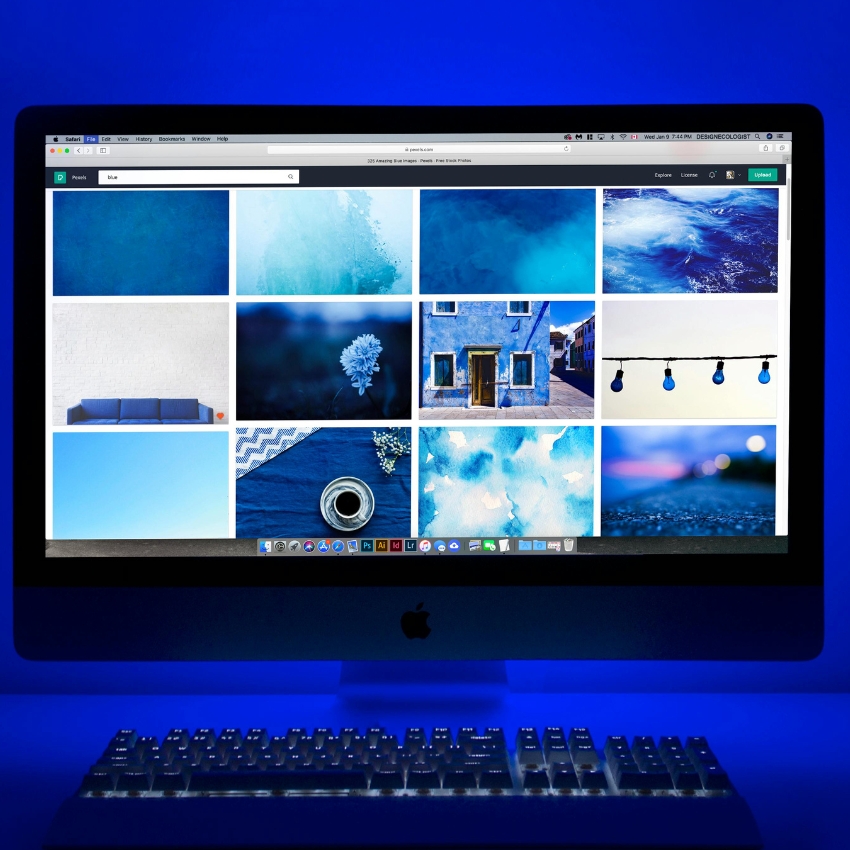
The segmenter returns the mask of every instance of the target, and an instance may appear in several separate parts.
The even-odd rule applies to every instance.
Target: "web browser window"
[[[471,554],[546,555],[693,551],[783,552],[787,547],[792,134],[584,131],[558,134],[376,135],[161,135],[46,136],[45,140],[46,310],[45,533],[48,557],[94,554],[253,554],[275,557]]]

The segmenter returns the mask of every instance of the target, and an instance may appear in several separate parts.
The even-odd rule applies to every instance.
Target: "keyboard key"
[[[443,787],[449,789],[455,789],[459,788],[468,789],[475,789],[477,785],[474,772],[469,769],[450,767],[446,769],[443,778]]]
[[[573,789],[577,790],[579,786],[578,778],[574,769],[571,765],[557,765],[550,768],[550,776],[552,789]]]
[[[150,788],[150,778],[147,772],[143,770],[129,770],[118,775],[117,780],[116,790],[121,791],[148,791]]]
[[[158,772],[154,773],[152,779],[151,790],[156,791],[183,791],[186,787],[186,778],[183,771],[170,768],[166,771]]]
[[[479,781],[479,788],[483,790],[496,789],[509,789],[513,788],[513,781],[509,770],[505,767],[503,768],[490,768],[482,770]]]
[[[404,780],[402,768],[391,766],[384,766],[381,770],[375,771],[372,776],[370,784],[371,789],[375,790],[394,789],[404,789]]]
[[[702,781],[703,786],[705,790],[726,790],[731,788],[732,786],[726,771],[716,764],[701,764],[697,766],[697,771]]]
[[[550,786],[549,776],[545,770],[525,770],[523,777],[523,789],[548,789]]]
[[[115,790],[116,778],[116,773],[97,767],[93,767],[83,779],[81,786],[81,791],[96,792],[105,792]]]
[[[599,769],[595,770],[582,770],[578,776],[582,789],[586,790],[595,789],[608,790],[608,782],[607,777],[604,771]]]
[[[425,769],[418,769],[414,767],[408,772],[407,789],[436,789],[440,788],[440,778],[437,770]]]

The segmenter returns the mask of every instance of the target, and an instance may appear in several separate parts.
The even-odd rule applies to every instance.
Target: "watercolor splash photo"
[[[422,293],[459,294],[594,293],[595,274],[596,191],[591,189],[477,189],[473,190],[423,190],[420,194],[420,289]]]
[[[717,187],[606,189],[603,194],[603,292],[610,293],[776,293],[778,283],[778,190],[774,188]]]
[[[412,220],[413,198],[411,190],[242,190],[237,192],[237,293],[243,295],[361,295],[408,294],[412,292]]]
[[[494,426],[490,427],[422,427],[419,432],[419,513],[418,532],[420,536],[472,536],[495,535],[588,536],[593,533],[594,472],[594,437],[592,427],[556,426],[526,427]]]
[[[353,420],[399,418],[409,419],[411,415],[412,371],[412,308],[410,302],[322,302],[268,303],[237,303],[237,418],[241,420]]]

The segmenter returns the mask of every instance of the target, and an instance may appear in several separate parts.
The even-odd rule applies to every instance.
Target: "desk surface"
[[[452,692],[445,688],[403,693],[388,688],[349,695],[261,696],[56,696],[0,695],[0,724],[5,761],[0,773],[4,844],[10,850],[38,850],[51,818],[64,798],[70,795],[116,729],[128,727],[160,737],[172,727],[264,726],[276,730],[296,726],[382,725],[397,732],[411,725],[502,725],[507,729],[525,725],[589,726],[598,744],[609,734],[705,734],[738,789],[749,802],[769,850],[843,850],[847,849],[846,760],[841,753],[850,733],[850,695],[644,694],[514,694],[492,690]],[[802,759],[787,744],[792,734],[800,741]]]

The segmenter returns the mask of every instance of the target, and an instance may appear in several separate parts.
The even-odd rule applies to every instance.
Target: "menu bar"
[[[557,133],[525,133],[411,134],[250,134],[197,133],[193,134],[123,134],[119,133],[93,134],[58,134],[45,136],[45,144],[233,144],[259,143],[381,143],[466,142],[598,142],[630,144],[637,141],[671,142],[744,141],[792,141],[792,132],[768,130],[733,132],[724,131],[712,132],[644,132],[603,130],[598,128],[593,131],[582,129]]]

